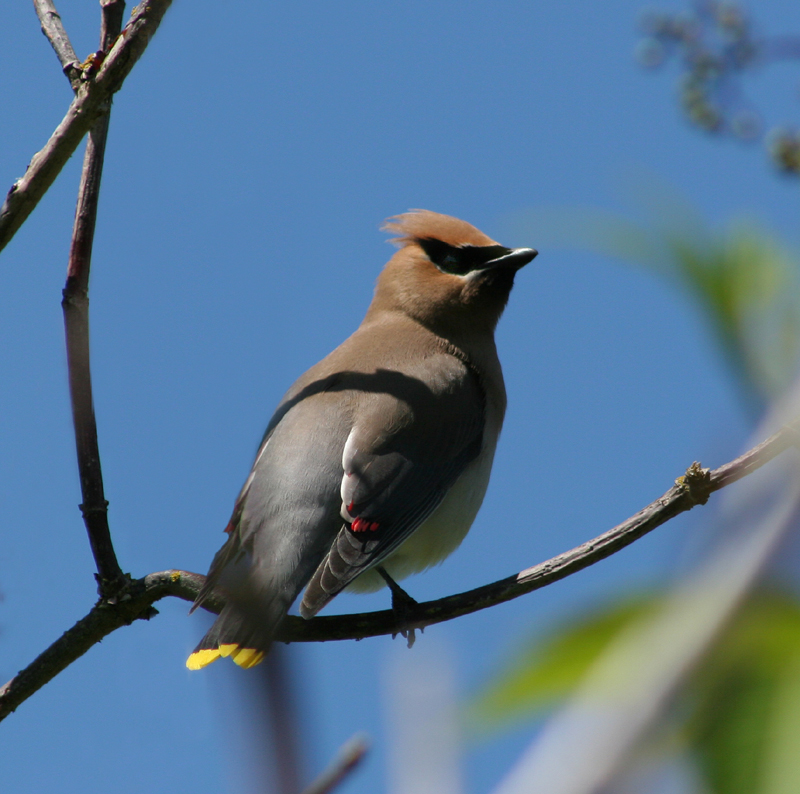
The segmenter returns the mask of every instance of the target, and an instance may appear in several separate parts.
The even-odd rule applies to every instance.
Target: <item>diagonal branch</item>
[[[329,794],[341,784],[360,764],[369,749],[369,745],[365,736],[359,735],[353,735],[340,749],[336,757],[317,779],[304,789],[301,794]]]
[[[799,424],[794,422],[731,462],[711,472],[695,464],[662,496],[626,521],[587,543],[505,579],[467,592],[420,604],[414,610],[410,623],[400,623],[391,610],[360,614],[313,618],[307,621],[295,616],[287,616],[277,638],[285,642],[341,640],[399,633],[410,627],[418,628],[445,621],[502,603],[553,583],[608,557],[679,514],[707,501],[710,494],[750,474],[792,446],[798,446]],[[190,602],[195,600],[205,580],[200,574],[174,570],[155,573],[130,583],[125,595],[115,604],[99,603],[89,613],[0,690],[0,721],[30,696],[111,632],[138,619],[152,617],[152,604],[170,595]],[[213,592],[202,607],[217,614],[224,605],[224,600]]]
[[[107,515],[108,503],[105,499],[91,384],[89,336],[89,304],[88,291],[91,260],[105,150],[111,109],[95,122],[88,138],[78,196],[67,274],[62,303],[64,317],[70,392],[82,497],[81,509],[98,573],[99,593],[104,597],[115,596],[127,582],[117,560],[111,538]],[[101,50],[108,48],[120,35],[125,0],[102,0]]]
[[[148,619],[153,615],[152,604],[157,600],[169,595],[181,596],[186,588],[199,590],[205,578],[200,575],[169,571],[152,575],[131,583],[126,594],[113,605],[101,601],[83,618],[67,631],[29,665],[0,689],[0,721],[16,709],[16,707],[106,636],[124,625],[129,625],[136,619]],[[176,586],[185,577],[181,587]]]
[[[49,40],[62,66],[62,70],[68,78],[73,89],[76,93],[80,85],[80,78],[81,70],[80,63],[62,23],[61,17],[58,13],[52,0],[33,0],[35,9],[41,25],[42,32]]]
[[[84,81],[65,116],[43,149],[33,157],[24,175],[13,184],[0,211],[0,251],[7,245],[49,188],[86,133],[93,127],[98,118],[108,112],[112,95],[119,90],[136,62],[143,53],[173,0],[147,0],[137,7],[127,25],[103,59],[99,58],[83,73]]]

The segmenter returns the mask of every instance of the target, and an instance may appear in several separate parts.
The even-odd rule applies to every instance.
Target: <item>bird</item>
[[[223,656],[246,669],[260,663],[267,653],[277,627],[304,588],[299,613],[311,619],[341,591],[372,592],[388,584],[396,596],[397,580],[439,564],[461,544],[483,501],[506,408],[506,392],[493,331],[507,303],[517,271],[538,256],[536,249],[504,247],[464,220],[426,210],[414,210],[388,219],[382,227],[398,248],[378,277],[373,298],[359,328],[335,350],[300,377],[284,396],[267,427],[250,472],[236,500],[223,547],[216,554],[192,610],[203,604],[213,590],[225,596],[226,605],[185,664],[196,671]]]

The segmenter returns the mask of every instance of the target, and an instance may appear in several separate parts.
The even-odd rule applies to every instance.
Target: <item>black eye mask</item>
[[[471,272],[483,269],[492,261],[511,253],[512,249],[500,245],[484,246],[452,246],[437,239],[429,238],[424,238],[417,241],[431,261],[442,272],[455,275],[466,275]]]

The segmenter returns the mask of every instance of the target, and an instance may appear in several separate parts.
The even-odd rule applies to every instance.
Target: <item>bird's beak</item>
[[[530,248],[517,248],[493,260],[486,262],[483,269],[502,267],[509,267],[515,269],[521,268],[533,260],[538,254],[537,250]]]

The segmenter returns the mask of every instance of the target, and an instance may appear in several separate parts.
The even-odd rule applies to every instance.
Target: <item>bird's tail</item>
[[[229,657],[242,668],[250,668],[260,663],[269,650],[275,630],[286,612],[287,605],[273,602],[265,615],[263,609],[258,612],[229,603],[222,611],[212,626],[186,661],[186,666],[191,670],[198,670],[213,662],[220,657]],[[259,614],[259,620],[251,618],[252,614]]]

